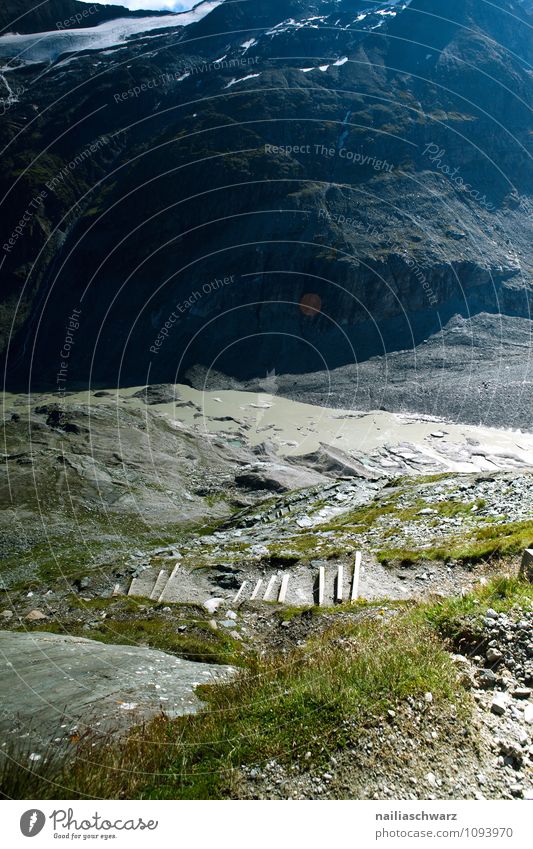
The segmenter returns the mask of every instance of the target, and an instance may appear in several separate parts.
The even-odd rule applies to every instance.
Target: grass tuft
[[[380,550],[376,555],[380,563],[400,562],[405,565],[413,565],[422,561],[446,561],[454,560],[466,565],[472,565],[485,561],[496,561],[506,557],[518,554],[533,545],[533,521],[522,521],[511,523],[494,523],[465,534],[461,537],[449,540],[444,544],[422,549],[393,548]]]
[[[56,784],[62,786],[63,797],[210,799],[231,797],[240,765],[262,763],[272,758],[292,763],[309,750],[312,757],[304,762],[308,766],[328,761],[330,752],[357,742],[365,728],[373,726],[391,707],[410,696],[419,697],[431,690],[435,702],[459,699],[458,684],[451,660],[428,623],[404,610],[386,621],[374,618],[334,627],[291,653],[250,660],[248,668],[240,672],[233,681],[201,688],[207,706],[199,715],[170,720],[160,717],[132,732],[126,742],[97,749],[81,746],[77,754],[63,767],[55,759],[43,773],[24,774],[24,798],[57,798]],[[6,760],[0,788],[13,795],[17,782],[11,762]]]

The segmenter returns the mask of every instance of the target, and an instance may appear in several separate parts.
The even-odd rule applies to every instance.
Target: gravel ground
[[[302,741],[301,756],[288,767],[276,761],[242,768],[238,792],[240,797],[251,799],[328,799],[351,798],[387,799],[533,799],[533,643],[532,639],[533,611],[516,609],[511,616],[489,611],[477,644],[469,656],[454,655],[458,674],[472,695],[473,717],[467,721],[453,708],[434,707],[431,692],[421,701],[410,699],[399,710],[389,711],[388,718],[362,735],[354,747],[343,752],[331,754],[327,767],[317,770],[307,770],[305,745]],[[348,721],[343,732],[351,732]]]
[[[359,410],[384,410],[431,415],[466,424],[532,430],[533,362],[531,355],[532,322],[522,318],[481,313],[469,319],[456,316],[437,334],[412,350],[392,352],[359,363],[349,364],[328,372],[276,376],[277,393],[293,399],[322,406]],[[215,390],[236,384],[220,375],[211,375],[208,387]],[[250,381],[241,387],[258,392],[261,381]]]

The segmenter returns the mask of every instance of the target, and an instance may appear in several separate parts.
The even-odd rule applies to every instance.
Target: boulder
[[[180,400],[179,394],[176,388],[173,384],[155,384],[147,386],[133,394],[131,397],[143,400],[145,404],[149,406],[159,404],[173,403]]]
[[[215,597],[207,599],[203,602],[203,607],[211,614],[215,613],[220,605],[224,602],[224,598]]]
[[[494,696],[491,705],[491,712],[498,716],[503,715],[506,711],[508,704],[508,698],[506,694],[502,692],[497,692]]]
[[[477,673],[476,678],[478,686],[483,689],[493,689],[496,685],[498,679],[496,675],[492,670],[488,669],[482,669]]]
[[[487,651],[486,657],[488,662],[491,664],[496,664],[501,662],[503,658],[502,652],[498,649],[494,647],[490,647]]]
[[[44,753],[52,741],[60,738],[67,743],[74,728],[78,726],[95,734],[121,734],[131,727],[164,712],[169,718],[195,712],[203,705],[195,691],[197,685],[226,679],[234,673],[232,667],[189,661],[164,652],[139,646],[106,644],[79,637],[40,632],[25,633],[0,631],[0,653],[11,661],[2,668],[2,710],[0,714],[0,736],[29,751]]]
[[[28,613],[25,617],[26,620],[31,622],[33,621],[37,621],[46,619],[46,615],[42,611],[38,609],[34,609]]]
[[[533,583],[533,549],[526,549],[523,554],[520,570],[520,577],[526,580],[530,583]]]
[[[312,469],[305,468],[287,463],[271,462],[265,462],[241,471],[235,478],[236,485],[242,488],[254,491],[268,491],[278,493],[319,485],[327,483],[327,479]]]

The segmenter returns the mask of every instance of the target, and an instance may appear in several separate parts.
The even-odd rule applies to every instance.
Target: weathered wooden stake
[[[320,565],[319,570],[319,581],[318,598],[318,602],[319,606],[324,606],[325,588],[325,567]]]
[[[359,593],[359,584],[360,578],[361,562],[362,556],[360,551],[356,551],[355,556],[355,560],[351,594],[351,601],[357,600]]]
[[[233,603],[236,603],[240,598],[248,582],[245,579],[241,585],[238,591],[233,600]]]
[[[290,575],[286,573],[282,575],[282,580],[278,598],[279,603],[284,603],[286,598],[287,589],[289,581]]]
[[[344,571],[343,564],[339,564],[338,569],[337,577],[336,594],[336,601],[340,603],[343,599],[343,593]]]
[[[268,598],[272,590],[276,580],[277,575],[275,573],[270,579],[264,594],[263,599],[264,601],[268,600]]]
[[[533,549],[526,549],[523,554],[520,570],[520,577],[526,580],[531,583],[533,583]]]
[[[167,570],[160,570],[150,597],[153,600],[159,600],[162,593],[168,581],[169,576]]]
[[[256,584],[253,591],[251,596],[251,600],[257,599],[256,598],[260,590],[263,583],[263,579],[259,579]]]

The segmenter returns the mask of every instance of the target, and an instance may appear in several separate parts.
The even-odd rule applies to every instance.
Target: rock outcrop
[[[512,0],[489,4],[468,0],[447,4],[445,17],[437,0],[420,0],[369,11],[365,3],[270,2],[260,5],[221,3],[199,22],[148,38],[139,34],[114,48],[61,57],[49,69],[31,64],[3,75],[12,93],[3,98],[7,113],[0,134],[8,151],[0,181],[9,211],[4,240],[2,344],[11,381],[55,384],[67,319],[73,306],[82,310],[68,369],[68,381],[94,379],[111,384],[173,381],[196,362],[239,377],[322,371],[421,344],[457,314],[468,319],[482,312],[529,318],[532,306],[528,230],[532,181],[527,158],[531,101],[527,10]]]

